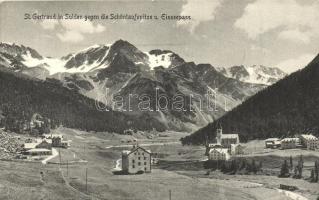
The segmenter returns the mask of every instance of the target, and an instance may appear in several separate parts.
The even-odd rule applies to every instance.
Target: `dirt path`
[[[280,193],[282,193],[286,196],[292,199],[293,200],[308,200],[307,198],[303,196],[293,192],[289,191],[281,190],[282,189],[278,189],[276,190]]]
[[[59,155],[58,151],[54,148],[52,148],[52,155],[43,160],[42,159],[42,164],[45,164],[43,165],[47,164],[48,161],[54,158]]]
[[[176,144],[180,144],[180,142],[165,142],[161,143],[157,142],[159,143],[147,143],[139,144],[139,146],[145,146],[143,147],[152,146],[162,146]],[[120,148],[133,147],[133,144],[129,144],[131,145],[113,145],[105,147],[106,149],[115,148]]]

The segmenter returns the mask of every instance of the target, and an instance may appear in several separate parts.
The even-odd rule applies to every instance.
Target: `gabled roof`
[[[36,141],[38,143],[46,142],[50,144],[52,144],[52,139],[47,139],[43,138],[45,139],[37,138]]]
[[[297,142],[301,139],[297,138],[285,138],[280,141],[282,142]]]
[[[140,149],[149,154],[151,154],[151,151],[149,150],[147,150],[139,146],[135,147],[133,147],[133,149],[129,151],[125,150],[127,151],[122,151],[122,154],[127,155],[129,155],[133,153],[139,149]]]
[[[212,143],[208,144],[208,147],[214,147],[212,148],[217,147],[221,148],[223,146],[219,143]]]
[[[57,133],[52,134],[48,133],[50,134],[43,134],[42,136],[45,138],[50,139],[55,137],[59,138],[63,138],[63,134],[55,134]]]
[[[221,134],[221,139],[235,139],[239,138],[238,134],[223,134],[222,136]]]
[[[274,141],[281,140],[279,138],[268,138],[264,141]]]
[[[318,138],[313,135],[309,134],[302,134],[301,137],[307,140],[317,140]]]
[[[25,143],[24,146],[25,149],[32,149],[36,148],[37,145],[41,143]]]
[[[226,148],[214,148],[210,150],[209,153],[214,152],[212,151],[216,151],[220,153],[228,154],[228,149]]]

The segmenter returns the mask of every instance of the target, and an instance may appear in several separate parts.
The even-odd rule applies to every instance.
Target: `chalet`
[[[54,133],[56,134],[48,133],[50,134],[43,134],[42,137],[46,139],[52,139],[54,137],[58,137],[62,139],[64,139],[64,136],[62,134],[58,134]]]
[[[52,148],[52,143],[49,143],[49,141],[43,140],[37,145],[36,144],[36,148],[42,149],[46,149],[51,150]]]
[[[70,141],[68,140],[64,140],[63,137],[52,137],[52,146],[55,147],[59,147],[66,148],[70,147]]]
[[[212,148],[209,152],[208,158],[209,160],[222,161],[226,161],[230,159],[230,154],[228,153],[228,149],[226,148]]]
[[[265,147],[268,148],[279,148],[281,146],[281,142],[279,138],[269,138],[265,140]]]
[[[28,151],[29,150],[38,148],[51,150],[52,148],[51,142],[50,144],[49,142],[45,140],[39,141],[41,140],[36,140],[35,142],[31,141],[33,142],[24,143],[23,146],[24,151]]]
[[[144,172],[148,173],[151,172],[151,152],[139,146],[133,146],[132,150],[128,151],[123,151],[122,154],[122,170],[127,173],[132,174],[134,174]]]
[[[35,142],[27,142],[29,143],[24,143],[22,147],[23,147],[24,151],[27,151],[31,149],[35,149],[36,147],[39,143]]]
[[[231,155],[240,155],[244,154],[244,149],[245,147],[243,145],[239,144],[231,144]]]
[[[303,134],[299,137],[300,139],[300,141],[301,145],[309,150],[316,150],[317,148],[318,138],[310,134]]]
[[[285,138],[281,140],[281,149],[292,149],[298,147],[300,144],[300,139],[298,138]]]

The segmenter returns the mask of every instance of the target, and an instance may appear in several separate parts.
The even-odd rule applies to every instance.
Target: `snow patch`
[[[149,54],[147,51],[146,54],[147,54],[149,59],[148,62],[149,60],[149,65],[151,69],[154,69],[155,67],[162,66],[165,68],[168,68],[171,64],[171,57],[173,53],[160,54],[160,55]]]
[[[65,64],[66,64],[68,60],[65,60],[57,58],[51,58],[45,57],[42,59],[33,58],[30,52],[28,50],[26,54],[21,57],[24,59],[23,64],[30,68],[34,67],[38,67],[40,66],[48,70],[50,75],[53,75],[57,73],[85,73],[99,69],[105,68],[108,67],[108,64],[102,64],[102,63],[107,56],[110,48],[109,47],[103,58],[99,61],[98,60],[91,64],[88,64],[87,61],[82,65],[76,68],[71,68],[69,69],[65,68]],[[80,51],[77,53],[82,53],[94,48],[98,48],[102,46],[99,45],[94,45],[90,47]],[[70,59],[75,55],[77,54],[73,54],[73,55]]]

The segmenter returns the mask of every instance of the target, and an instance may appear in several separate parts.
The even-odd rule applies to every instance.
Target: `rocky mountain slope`
[[[236,79],[243,82],[258,84],[271,85],[278,81],[279,80],[285,77],[287,74],[278,68],[267,67],[262,65],[258,65],[246,66],[241,65],[239,66],[234,66],[227,68],[219,68],[220,72],[222,72],[225,76]]]
[[[254,139],[262,139],[270,137],[277,137],[292,136],[296,134],[309,133],[319,135],[319,59],[319,55],[303,69],[290,75],[264,90],[258,93],[234,109],[223,116],[219,119],[189,136],[182,139],[183,143],[188,144],[205,144],[206,138],[212,141],[215,136],[215,131],[218,124],[221,124],[225,133],[239,133],[242,141]]]
[[[149,52],[143,52],[125,40],[119,40],[109,45],[95,45],[75,53],[59,58],[50,58],[42,56],[34,49],[20,45],[0,43],[0,66],[15,73],[22,74],[39,79],[54,81],[58,81],[65,87],[80,93],[90,98],[101,101],[107,105],[130,116],[147,118],[155,123],[159,124],[167,129],[190,131],[195,130],[222,116],[224,113],[238,105],[252,95],[269,85],[271,81],[269,77],[259,83],[252,83],[241,76],[238,72],[231,75],[227,72],[222,72],[209,64],[196,64],[192,62],[187,62],[174,52],[167,50],[153,50]],[[160,96],[168,97],[167,103],[162,97],[162,102],[158,101]],[[149,108],[142,111],[140,106]],[[168,109],[158,109],[164,107]],[[261,71],[265,73],[266,69]]]

